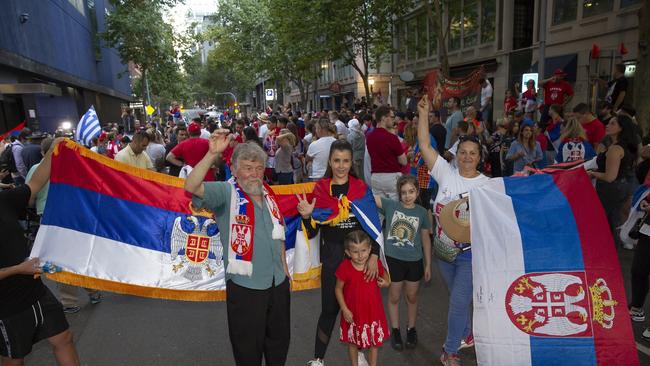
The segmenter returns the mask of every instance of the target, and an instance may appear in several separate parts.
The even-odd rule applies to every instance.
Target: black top
[[[316,228],[311,228],[310,219],[302,219],[309,238],[315,237],[320,230],[321,235],[320,239],[321,243],[321,261],[324,265],[328,263],[337,265],[344,257],[344,239],[347,234],[353,231],[363,229],[357,218],[356,218],[351,211],[348,219],[340,222],[335,226],[325,225],[316,225]],[[347,195],[349,187],[349,181],[344,184],[338,185],[332,184],[331,188],[333,196]],[[371,238],[371,242],[372,248],[370,253],[378,255],[380,248],[378,243]]]
[[[175,176],[178,177],[182,168],[171,163],[166,161],[166,164],[169,168],[169,175]],[[165,148],[166,152],[165,153],[165,158],[173,148],[178,145],[178,142],[171,142],[167,144],[166,144]]]
[[[42,160],[43,156],[41,150],[41,146],[36,144],[26,144],[23,148],[21,155],[24,164],[27,172],[31,169],[31,167],[37,164]]]
[[[618,97],[621,92],[625,91],[627,97],[628,80],[622,75],[620,78],[613,80],[608,83],[608,92],[606,96],[606,101],[614,106]]]
[[[624,152],[624,156],[621,160],[617,176],[615,182],[623,178],[628,178],[633,176],[633,166],[634,160],[631,153],[628,149],[624,147],[618,144],[622,148]],[[606,151],[605,151],[598,154],[596,159],[597,167],[598,172],[606,172]]]
[[[23,185],[17,188],[0,192],[0,227],[2,227],[2,240],[0,240],[0,268],[13,266],[22,263],[30,254],[27,240],[18,221],[24,218],[31,193],[29,186]],[[45,294],[45,287],[40,279],[34,279],[32,275],[14,275],[0,281],[0,320],[22,311],[33,304]]]
[[[433,136],[437,144],[437,150],[440,155],[443,155],[445,150],[446,133],[447,133],[446,129],[441,123],[437,123],[430,126],[429,132]]]

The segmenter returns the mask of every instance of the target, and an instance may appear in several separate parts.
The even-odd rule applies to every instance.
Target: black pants
[[[321,283],[321,299],[322,307],[317,326],[315,344],[315,358],[323,359],[325,355],[340,308],[335,295],[335,291],[336,281],[335,272],[343,258],[342,256],[334,255],[329,258],[326,257],[322,258]]]
[[[632,287],[631,306],[642,308],[644,304],[649,288],[650,262],[650,237],[640,234],[638,243],[635,249],[633,261],[631,269],[631,283]]]
[[[230,339],[235,360],[237,366],[262,366],[262,357],[264,357],[266,366],[278,366],[285,365],[290,341],[290,303],[289,280],[285,279],[282,284],[263,290],[254,290],[240,286],[229,280],[226,285],[227,297],[227,313]]]

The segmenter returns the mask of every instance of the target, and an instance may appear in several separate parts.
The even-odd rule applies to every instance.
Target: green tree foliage
[[[170,25],[164,22],[162,14],[165,9],[176,4],[179,0],[108,0],[113,7],[106,20],[106,32],[102,35],[109,47],[115,47],[124,63],[132,62],[141,70],[143,80],[148,79],[151,93],[169,98],[183,94],[183,83],[178,82],[182,79],[178,61],[183,58],[185,53],[178,45],[183,43],[177,41]],[[143,100],[146,95],[146,83],[140,82],[138,86]]]

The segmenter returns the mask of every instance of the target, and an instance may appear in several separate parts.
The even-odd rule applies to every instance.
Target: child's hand
[[[352,312],[348,309],[347,308],[341,310],[343,316],[346,321],[351,324],[353,323],[353,316]]]
[[[380,276],[377,280],[378,286],[381,288],[386,288],[390,286],[390,281],[383,280],[385,279],[381,277]]]
[[[425,267],[424,274],[424,278],[425,282],[429,282],[431,279],[431,271],[430,267]]]

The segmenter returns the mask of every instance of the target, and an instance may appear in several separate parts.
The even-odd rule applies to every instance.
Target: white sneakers
[[[369,366],[364,354],[362,351],[358,352],[358,366]],[[307,366],[324,366],[324,360],[319,359],[315,359],[307,362]]]

